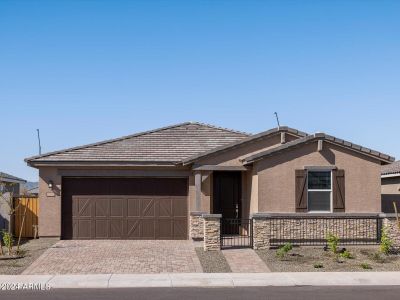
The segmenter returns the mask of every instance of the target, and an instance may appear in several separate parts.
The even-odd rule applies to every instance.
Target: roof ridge
[[[222,130],[234,133],[242,134],[250,136],[253,133],[250,133],[242,131],[232,129],[224,127],[214,125],[207,123],[199,122],[195,121],[191,121],[187,123],[193,124],[210,127],[211,128]]]
[[[244,134],[248,135],[248,134],[241,132],[223,128],[208,124],[197,122],[183,122],[176,124],[162,127],[137,133],[116,138],[104,140],[99,142],[91,143],[79,146],[48,152],[43,154],[30,157],[27,158],[23,161],[27,162],[31,160],[45,157],[53,155],[87,148],[89,147],[98,146],[106,144],[125,140],[148,134],[149,134],[166,130],[192,124],[213,128],[239,134]]]
[[[123,140],[132,138],[165,130],[178,127],[187,125],[191,123],[192,122],[182,122],[184,123],[180,123],[173,125],[158,128],[129,135],[124,136],[117,138],[109,139],[98,142],[83,145],[69,148],[65,148],[63,149],[45,153],[43,154],[30,157],[27,158],[23,161],[27,162],[31,160],[48,156],[61,153],[64,152],[68,152],[81,149],[87,148],[89,147],[102,145]]]

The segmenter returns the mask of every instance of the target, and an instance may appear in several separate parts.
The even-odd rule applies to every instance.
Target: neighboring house
[[[26,182],[23,186],[24,192],[25,194],[33,197],[37,197],[39,193],[39,191],[38,182]]]
[[[26,182],[25,180],[3,172],[0,172],[0,186],[2,198],[1,196],[0,200],[0,229],[5,229],[9,228],[10,220],[9,212],[11,211],[9,206],[11,199],[10,197],[20,195],[22,187],[20,186]]]
[[[39,230],[41,236],[54,236],[68,239],[189,239],[190,216],[200,212],[222,214],[222,218],[249,218],[252,214],[265,212],[286,213],[381,213],[381,165],[393,162],[394,158],[379,152],[321,133],[309,134],[287,127],[280,127],[253,135],[200,123],[190,122],[87,145],[40,155],[26,159],[28,165],[39,169],[39,189],[40,207]]]
[[[388,165],[382,166],[381,176],[382,192],[382,211],[387,213],[391,213],[395,212],[393,202],[395,202],[397,206],[398,212],[400,212],[400,161],[397,161]]]

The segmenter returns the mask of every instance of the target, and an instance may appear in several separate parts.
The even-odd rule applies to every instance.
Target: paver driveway
[[[63,274],[116,273],[176,273],[180,272],[185,273],[202,272],[201,266],[191,241],[157,241],[105,240],[66,240],[58,242],[44,253],[30,266],[22,274]]]

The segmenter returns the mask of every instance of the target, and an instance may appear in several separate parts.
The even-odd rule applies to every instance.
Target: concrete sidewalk
[[[39,284],[43,286],[47,285],[51,288],[112,288],[147,287],[234,287],[257,286],[357,286],[374,285],[378,286],[396,285],[400,285],[400,272],[317,272],[301,273],[296,273],[187,273],[173,274],[169,273],[159,274],[104,274],[82,275],[0,275],[0,283],[1,289],[5,289],[6,284],[16,285]]]

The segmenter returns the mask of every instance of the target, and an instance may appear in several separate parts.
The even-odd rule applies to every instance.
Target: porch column
[[[195,174],[195,209],[196,211],[200,211],[201,209],[201,182],[202,180],[201,171],[196,171]]]

